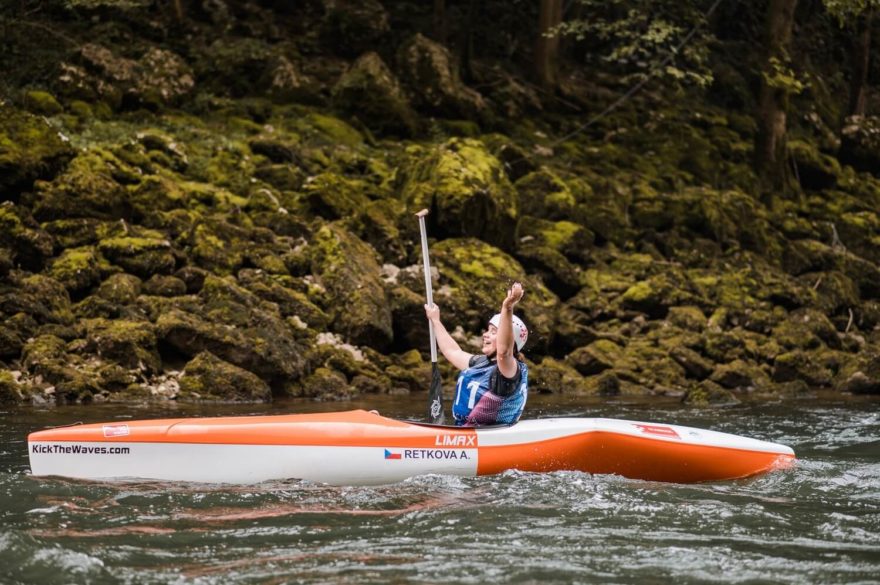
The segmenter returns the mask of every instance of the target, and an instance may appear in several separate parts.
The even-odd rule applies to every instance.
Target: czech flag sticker
[[[401,454],[399,453],[394,453],[387,449],[385,449],[384,452],[384,458],[387,460],[400,460],[401,458]]]

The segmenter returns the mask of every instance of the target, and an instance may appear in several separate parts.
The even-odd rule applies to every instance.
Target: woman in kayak
[[[453,407],[453,415],[458,426],[469,426],[516,423],[522,413],[527,399],[528,370],[519,353],[527,340],[528,331],[522,320],[513,315],[513,309],[524,294],[522,284],[516,281],[508,291],[501,307],[501,311],[490,319],[486,330],[482,336],[482,355],[476,355],[465,352],[449,334],[441,321],[439,307],[425,305],[427,318],[432,321],[439,349],[446,359],[460,370]]]

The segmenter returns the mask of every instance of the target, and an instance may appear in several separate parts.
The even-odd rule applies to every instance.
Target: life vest
[[[457,426],[484,424],[514,424],[520,417],[526,404],[528,389],[528,369],[525,363],[517,361],[521,374],[519,384],[511,395],[502,397],[490,391],[492,376],[497,370],[497,363],[481,355],[474,365],[461,372],[458,378],[455,398],[452,411]],[[467,419],[473,414],[472,421]]]

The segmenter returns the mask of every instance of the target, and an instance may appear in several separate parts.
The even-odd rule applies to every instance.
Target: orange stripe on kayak
[[[511,469],[533,472],[545,472],[563,470],[581,471],[596,474],[617,474],[628,478],[683,483],[740,478],[792,466],[795,459],[792,455],[672,442],[601,431],[595,431],[576,435],[517,445],[484,447],[479,448],[477,475],[495,474]]]
[[[51,441],[78,442],[172,443],[215,444],[389,447],[410,448],[429,448],[433,447],[476,448],[477,441],[474,429],[456,429],[423,427],[358,410],[345,412],[297,415],[280,415],[245,417],[224,417],[201,419],[166,419],[82,425],[52,429],[31,433],[27,439],[31,442]]]

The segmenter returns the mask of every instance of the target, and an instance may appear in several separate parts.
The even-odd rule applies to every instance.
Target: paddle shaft
[[[428,213],[427,208],[417,213],[420,228],[422,253],[423,259],[423,267],[425,283],[427,304],[433,306],[433,300],[431,274],[426,228],[425,217]],[[435,334],[432,321],[429,320],[430,347],[431,355],[431,360],[433,364],[437,364],[437,347]]]

